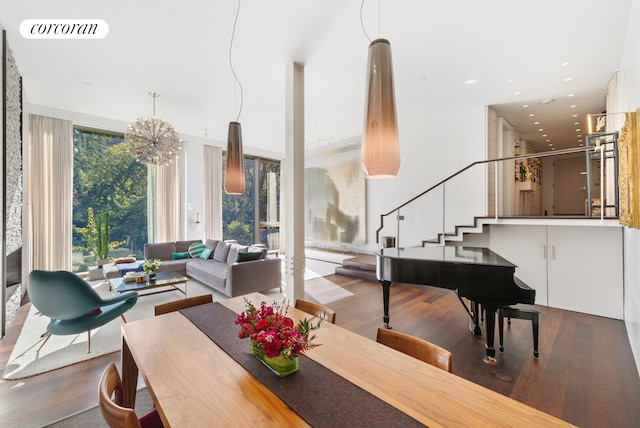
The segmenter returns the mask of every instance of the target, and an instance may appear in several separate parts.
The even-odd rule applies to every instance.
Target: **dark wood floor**
[[[634,363],[624,324],[620,321],[550,308],[541,307],[540,358],[533,358],[531,325],[529,321],[515,320],[505,334],[505,352],[498,355],[500,365],[491,367],[483,363],[484,340],[471,335],[466,313],[452,292],[436,288],[402,284],[393,286],[391,293],[391,324],[393,328],[431,341],[453,352],[455,374],[582,427],[640,427],[640,378]],[[119,352],[106,356],[20,381],[0,381],[0,426],[15,427],[41,426],[64,415],[97,405],[97,381],[108,361],[119,361]],[[377,328],[382,324],[381,288],[377,283],[340,275],[333,275],[308,281],[331,281],[352,292],[353,296],[327,305],[337,312],[337,324],[374,340]],[[23,309],[7,335],[0,343],[0,367],[4,368],[17,334],[16,327],[27,314]]]

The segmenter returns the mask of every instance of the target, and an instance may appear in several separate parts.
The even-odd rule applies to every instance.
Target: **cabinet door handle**
[[[551,248],[551,260],[555,260],[556,256],[555,251],[555,245],[552,245]]]
[[[547,246],[544,244],[542,244],[541,247],[541,257],[542,259],[546,259],[547,257]]]

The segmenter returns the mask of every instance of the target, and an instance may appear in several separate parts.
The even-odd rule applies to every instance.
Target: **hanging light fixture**
[[[393,71],[390,42],[382,38],[371,41],[362,22],[363,0],[361,6],[360,17],[363,30],[370,42],[368,56],[364,127],[363,132],[361,152],[361,161],[366,178],[375,179],[391,178],[396,176],[400,165],[400,153],[395,102]]]
[[[155,92],[148,92],[153,99],[153,118],[144,117],[136,119],[135,123],[128,125],[128,129],[125,135],[125,141],[128,145],[128,151],[135,157],[138,162],[154,166],[161,165],[167,165],[179,157],[179,152],[182,147],[182,143],[177,132],[171,124],[155,116],[155,101],[159,94]]]
[[[244,193],[245,189],[245,176],[243,151],[241,125],[239,119],[242,110],[243,100],[243,89],[233,67],[233,63],[231,58],[235,31],[239,13],[241,1],[239,0],[235,19],[234,23],[229,51],[229,62],[232,73],[240,89],[240,106],[236,120],[229,123],[228,133],[224,187],[227,194],[234,195],[239,195]]]

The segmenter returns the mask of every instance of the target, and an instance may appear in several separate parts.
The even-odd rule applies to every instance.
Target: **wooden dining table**
[[[127,323],[122,326],[122,376],[125,407],[133,407],[140,373],[166,427],[241,426],[260,426],[289,427],[310,426],[295,411],[230,356],[180,312],[171,313]],[[307,351],[307,357],[425,425],[432,427],[470,426],[550,427],[571,425],[559,419],[450,373],[427,364],[331,323],[323,322],[313,341],[321,345]],[[219,302],[237,314],[246,309],[245,298],[257,306],[262,302],[270,303],[274,300],[257,292]],[[287,314],[295,320],[311,316],[290,306]],[[454,362],[463,358],[454,356]],[[301,361],[301,372],[305,368]]]

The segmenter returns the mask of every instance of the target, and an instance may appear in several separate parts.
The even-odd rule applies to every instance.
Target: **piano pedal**
[[[486,364],[494,366],[499,364],[498,363],[497,358],[489,356],[485,356],[483,359],[483,360]]]

